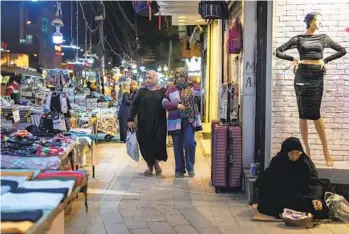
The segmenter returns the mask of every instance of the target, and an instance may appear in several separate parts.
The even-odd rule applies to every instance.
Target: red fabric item
[[[10,83],[6,89],[6,96],[11,96],[11,95],[14,91],[18,91],[19,92],[20,90],[19,85],[15,82],[11,82],[13,83]]]
[[[42,178],[59,177],[76,177],[77,179],[77,186],[81,185],[82,180],[84,179],[84,175],[82,173],[71,171],[60,171],[56,172],[52,172],[46,173],[47,172],[42,172],[35,177],[36,178]]]

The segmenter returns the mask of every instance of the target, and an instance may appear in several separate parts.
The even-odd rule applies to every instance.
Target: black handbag
[[[203,19],[224,19],[228,18],[228,6],[227,2],[223,1],[200,1],[199,6],[199,13]]]

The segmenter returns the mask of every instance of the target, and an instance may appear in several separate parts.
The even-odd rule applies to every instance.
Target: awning
[[[160,8],[161,15],[164,16],[171,16],[172,18],[172,24],[173,26],[196,25],[205,25],[206,23],[204,19],[202,19],[198,12],[198,9],[199,1],[157,1]]]
[[[7,66],[1,66],[1,73],[4,74],[14,74],[18,75],[31,76],[41,77],[43,76],[34,69],[28,68],[15,67]]]

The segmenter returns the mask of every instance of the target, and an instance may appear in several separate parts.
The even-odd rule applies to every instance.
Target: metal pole
[[[99,15],[94,18],[96,19],[94,20],[99,21],[99,27],[100,45],[100,60],[101,70],[100,68],[101,74],[102,92],[103,96],[104,94],[104,69],[105,65],[104,52],[104,33],[103,26],[104,28],[105,11],[105,7],[103,1],[100,1],[100,2],[98,10]]]

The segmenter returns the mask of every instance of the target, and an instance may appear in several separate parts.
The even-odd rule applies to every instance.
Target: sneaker
[[[194,177],[195,176],[195,172],[193,171],[192,171],[188,173],[189,177]]]
[[[175,172],[175,177],[178,178],[183,178],[184,176],[184,174],[179,172],[177,172],[176,174]]]

